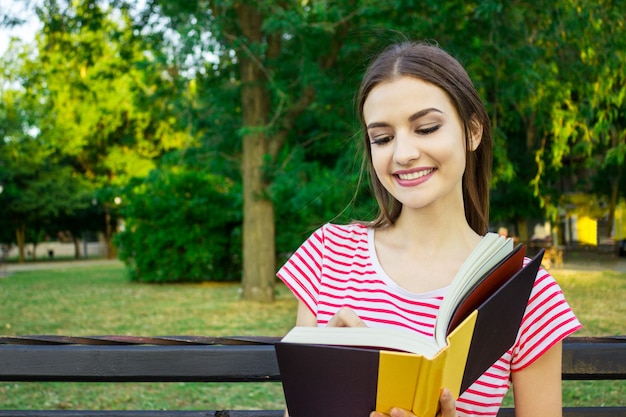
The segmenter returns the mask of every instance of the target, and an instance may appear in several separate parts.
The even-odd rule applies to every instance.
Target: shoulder
[[[538,298],[542,299],[546,297],[550,297],[554,295],[554,293],[558,294],[562,294],[560,287],[554,277],[542,266],[540,266],[537,272],[533,289],[533,292],[529,301],[533,301],[534,298]],[[532,258],[526,257],[525,256],[523,264],[526,265],[531,262]]]
[[[568,303],[559,285],[553,276],[545,268],[539,267],[518,336],[518,340],[513,351],[514,355],[512,370],[516,371],[524,368],[529,365],[555,344],[579,329],[581,325]],[[525,259],[525,263],[529,262],[529,259]]]
[[[316,230],[306,241],[305,246],[312,246],[318,251],[320,255],[326,251],[343,253],[347,251],[351,251],[357,249],[362,250],[366,250],[368,246],[368,227],[360,224],[347,224],[343,225],[330,223],[327,223]]]
[[[362,224],[354,223],[342,225],[330,223],[328,223],[318,229],[318,233],[322,236],[324,240],[328,239],[340,243],[346,244],[347,242],[358,243],[367,242],[368,234],[368,227]]]
[[[322,229],[331,232],[347,234],[354,234],[356,235],[367,234],[368,228],[367,226],[359,223],[341,224],[327,223],[320,228]]]

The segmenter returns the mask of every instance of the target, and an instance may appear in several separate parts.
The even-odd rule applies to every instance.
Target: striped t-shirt
[[[374,248],[374,230],[358,224],[344,225],[327,224],[312,234],[276,274],[310,310],[317,318],[318,326],[324,326],[341,307],[350,307],[370,327],[394,327],[417,332],[432,337],[437,313],[448,287],[422,294],[412,293],[401,287],[386,275],[379,263]],[[551,275],[540,268],[515,344],[465,392],[457,399],[457,410],[460,416],[496,416],[502,400],[510,386],[510,373],[524,368],[555,344],[581,327],[566,301],[560,288]]]

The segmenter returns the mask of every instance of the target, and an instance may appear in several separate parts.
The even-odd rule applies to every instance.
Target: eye
[[[441,126],[440,124],[437,124],[425,127],[421,127],[417,129],[416,128],[416,133],[422,135],[426,135],[431,134],[438,130]]]
[[[384,135],[386,136],[381,136],[375,137],[370,140],[372,145],[384,145],[392,141],[394,137],[390,135]]]

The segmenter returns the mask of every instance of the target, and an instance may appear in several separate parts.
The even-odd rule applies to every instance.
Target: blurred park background
[[[314,229],[325,222],[370,218],[376,210],[366,181],[359,181],[361,153],[354,104],[355,93],[368,59],[390,43],[407,39],[434,41],[459,58],[467,68],[489,110],[496,139],[490,229],[511,235],[533,248],[548,248],[549,266],[585,327],[580,335],[624,335],[626,271],[619,256],[624,254],[626,180],[623,166],[626,148],[626,1],[576,0],[497,1],[321,0],[214,1],[204,0],[0,0],[0,32],[10,38],[0,58],[0,326],[5,335],[46,334],[77,335],[119,334],[140,335],[282,335],[293,325],[296,304],[286,288],[274,280],[277,267]],[[280,385],[247,386],[223,384],[4,384],[0,384],[0,405],[4,408],[283,408]],[[564,382],[565,405],[624,405],[626,387],[623,381]],[[100,259],[87,265],[73,259]],[[27,270],[26,266],[44,265],[42,270]]]
[[[468,69],[488,107],[496,137],[490,225],[536,247],[547,247],[554,262],[585,257],[615,260],[625,239],[626,55],[625,1],[541,0],[531,2],[367,0],[326,1],[90,0],[3,0],[1,29],[14,35],[25,21],[36,31],[31,39],[12,38],[0,59],[0,238],[3,262],[25,262],[46,258],[97,256],[122,259],[132,280],[146,282],[240,281],[244,300],[273,301],[275,294],[274,274],[278,266],[319,224],[371,218],[375,208],[366,181],[359,181],[361,152],[354,108],[355,92],[368,59],[388,44],[408,38],[436,42],[459,58]]]

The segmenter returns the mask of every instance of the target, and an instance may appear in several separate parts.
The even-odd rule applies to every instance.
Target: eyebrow
[[[435,112],[443,114],[443,112],[436,108],[427,108],[417,112],[410,116],[409,117],[407,121],[412,122],[432,112]],[[389,126],[389,124],[384,122],[373,122],[367,125],[368,129],[380,127],[385,127]]]

